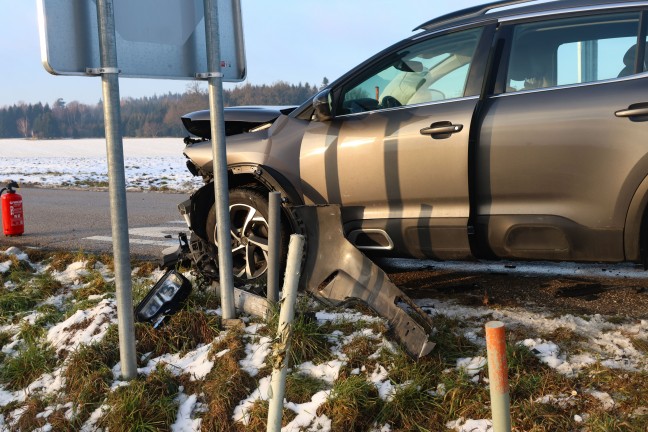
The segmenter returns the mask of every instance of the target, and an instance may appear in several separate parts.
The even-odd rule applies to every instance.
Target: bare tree
[[[26,139],[29,135],[29,131],[30,127],[28,119],[24,117],[17,120],[17,126],[19,133],[23,135]]]

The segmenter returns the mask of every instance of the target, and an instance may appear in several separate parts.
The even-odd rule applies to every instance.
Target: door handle
[[[459,132],[463,129],[463,124],[453,124],[447,121],[433,123],[430,127],[421,129],[420,132],[423,135],[429,135],[433,138],[438,139],[448,138],[451,134]]]
[[[620,117],[625,117],[625,118],[629,117],[648,116],[648,103],[638,103],[630,105],[627,109],[620,110],[615,112],[615,116]]]

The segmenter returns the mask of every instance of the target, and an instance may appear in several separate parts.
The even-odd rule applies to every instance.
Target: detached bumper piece
[[[395,335],[410,354],[417,358],[423,357],[430,353],[435,345],[428,336],[433,330],[432,319],[388,279],[386,274],[344,237],[339,206],[300,206],[292,208],[306,232],[307,244],[307,255],[302,282],[306,290],[325,303],[335,306],[355,302],[362,302],[379,314],[387,319]],[[408,310],[401,308],[399,304],[407,305]]]

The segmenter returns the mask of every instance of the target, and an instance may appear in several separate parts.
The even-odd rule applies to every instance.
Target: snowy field
[[[106,144],[104,139],[51,140],[4,139],[0,141],[3,156],[0,160],[0,185],[10,179],[22,184],[29,184],[48,187],[86,188],[106,187],[108,182],[107,171]],[[201,179],[193,177],[186,168],[186,159],[182,154],[184,147],[183,138],[124,138],[124,159],[127,189],[132,190],[156,189],[185,192],[193,190],[201,184]]]

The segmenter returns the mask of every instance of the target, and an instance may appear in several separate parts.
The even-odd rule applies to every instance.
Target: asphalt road
[[[12,245],[23,248],[34,247],[56,250],[82,251],[101,253],[112,252],[112,244],[109,193],[100,191],[60,190],[55,189],[21,188],[18,192],[22,195],[25,218],[25,232],[22,236],[12,237],[0,236],[0,250]],[[177,205],[189,197],[185,194],[180,194],[149,192],[128,192],[127,197],[131,256],[141,258],[159,258],[163,249],[178,242],[164,237],[172,234],[175,239],[178,231],[186,231],[186,225],[177,209]]]

